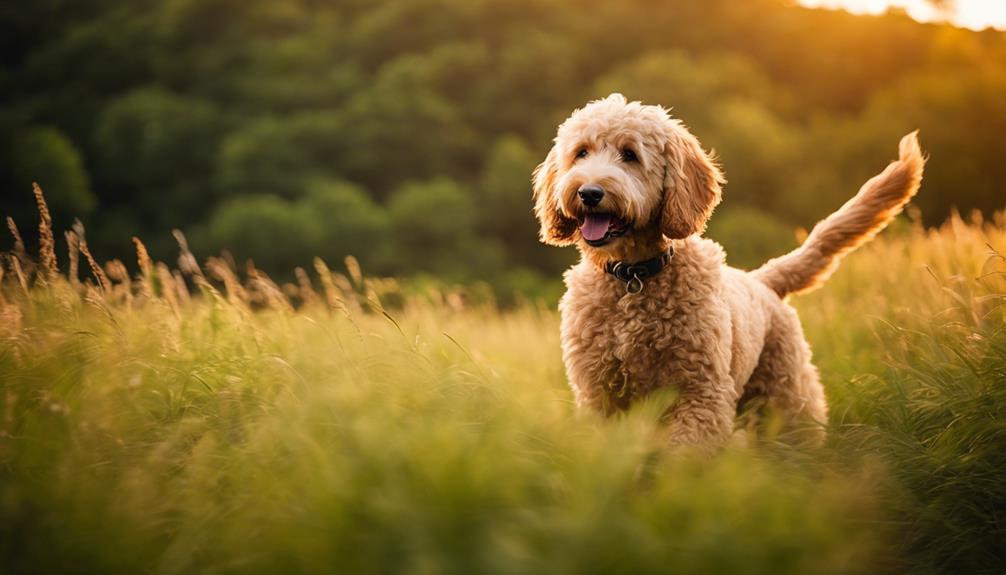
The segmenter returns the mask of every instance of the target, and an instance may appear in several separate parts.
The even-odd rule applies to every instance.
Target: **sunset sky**
[[[914,18],[923,21],[947,19],[959,26],[980,30],[991,26],[1000,29],[1006,29],[1006,0],[955,0],[949,3],[951,7],[948,14],[944,14],[924,0],[797,0],[800,4],[810,7],[843,8],[856,13],[880,14],[890,7],[902,7]]]

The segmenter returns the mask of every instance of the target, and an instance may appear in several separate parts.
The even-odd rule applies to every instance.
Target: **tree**
[[[330,262],[341,262],[347,255],[353,255],[368,269],[386,263],[386,257],[391,239],[389,219],[383,208],[375,203],[360,187],[344,182],[320,179],[310,182],[306,196],[299,204],[304,218],[314,221],[320,231],[317,245],[313,253]],[[396,270],[390,266],[378,271],[391,273]]]
[[[262,269],[288,272],[295,267],[309,264],[315,248],[320,245],[321,232],[316,219],[308,217],[304,210],[276,196],[268,195],[252,195],[229,200],[221,205],[213,214],[207,225],[196,229],[192,235],[194,248],[209,253],[218,253],[223,250],[229,250],[239,262],[251,257]]]
[[[612,92],[620,92],[630,99],[669,108],[674,116],[684,121],[701,139],[708,134],[714,119],[713,104],[725,100],[750,100],[784,107],[789,98],[775,89],[770,81],[751,60],[735,54],[715,54],[695,58],[679,50],[664,50],[646,53],[620,66],[596,81],[595,95],[600,98]]]
[[[443,74],[457,64],[456,51],[447,50],[429,55],[407,55],[393,61],[380,68],[372,86],[356,94],[342,111],[345,130],[342,134],[338,166],[344,176],[379,194],[407,180],[428,179],[447,173],[459,178],[470,176],[478,166],[479,139],[463,118],[461,109],[440,93],[438,82]]]
[[[12,217],[22,227],[33,225],[37,218],[34,198],[31,191],[33,182],[38,182],[43,188],[57,228],[68,228],[74,217],[85,217],[93,212],[97,205],[97,200],[90,188],[89,179],[80,154],[71,141],[59,130],[50,126],[28,128],[23,132],[15,133],[0,149],[0,185],[5,191],[5,196],[11,199],[10,203],[5,201],[2,207],[4,215]]]
[[[320,120],[315,122],[299,121],[295,118],[283,120],[267,116],[249,122],[228,134],[222,143],[216,158],[215,183],[222,196],[236,196],[244,194],[274,194],[291,200],[303,194],[307,179],[317,176],[317,166],[303,136],[305,131],[312,128],[316,132],[338,132],[342,123],[337,123],[335,129],[329,129],[333,122]],[[329,115],[324,120],[332,120]]]
[[[572,261],[572,254],[567,250],[558,250],[544,246],[538,240],[538,224],[533,215],[531,196],[531,173],[540,160],[519,137],[509,135],[499,138],[489,152],[487,162],[480,179],[476,205],[479,232],[492,237],[506,248],[507,262],[510,267],[519,266],[534,268],[554,274],[569,266]]]
[[[191,220],[193,214],[208,212],[215,202],[209,180],[222,128],[220,112],[210,103],[157,89],[141,89],[127,94],[109,104],[98,118],[95,129],[95,144],[101,177],[98,183],[107,187],[111,203],[127,203],[154,229],[165,232],[172,227]]]
[[[403,183],[393,194],[387,204],[395,246],[394,258],[397,269],[414,272],[420,271],[473,279],[486,273],[499,271],[503,262],[501,246],[478,237],[475,232],[477,217],[474,201],[468,192],[450,180],[440,179],[426,182]]]

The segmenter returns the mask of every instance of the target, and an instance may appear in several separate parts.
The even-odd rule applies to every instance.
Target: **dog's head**
[[[559,246],[577,244],[581,250],[606,252],[614,256],[625,249],[625,245],[662,241],[661,235],[672,240],[703,232],[707,220],[720,199],[723,180],[720,172],[692,134],[661,107],[629,102],[619,93],[603,99],[591,102],[576,111],[559,127],[554,146],[535,171],[533,178],[535,213],[541,225],[540,238],[544,243]]]

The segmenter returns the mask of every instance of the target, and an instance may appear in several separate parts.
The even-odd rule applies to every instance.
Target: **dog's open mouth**
[[[588,245],[596,247],[604,245],[612,239],[624,235],[628,229],[629,223],[625,220],[610,213],[588,213],[584,215],[579,228],[582,236]]]

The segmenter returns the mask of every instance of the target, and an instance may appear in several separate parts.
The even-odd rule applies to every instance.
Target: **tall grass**
[[[1006,334],[1004,261],[990,251],[1006,249],[1006,223],[957,220],[938,230],[907,228],[885,236],[852,257],[823,290],[797,301],[828,390],[833,418],[828,446],[811,452],[775,444],[767,437],[753,446],[734,445],[712,458],[666,454],[659,448],[657,417],[671,397],[653,397],[623,417],[606,420],[575,410],[562,373],[555,311],[529,304],[504,313],[465,291],[410,293],[389,280],[367,278],[351,261],[342,275],[320,260],[293,285],[278,286],[256,269],[241,270],[223,257],[200,266],[183,242],[178,269],[150,260],[140,242],[135,272],[119,261],[91,271],[91,279],[68,278],[18,252],[6,255],[0,294],[0,555],[5,572],[155,573],[304,572],[373,573],[761,573],[1000,572],[1005,558],[1002,512],[1006,505]],[[68,234],[70,247],[87,246],[82,228]]]

